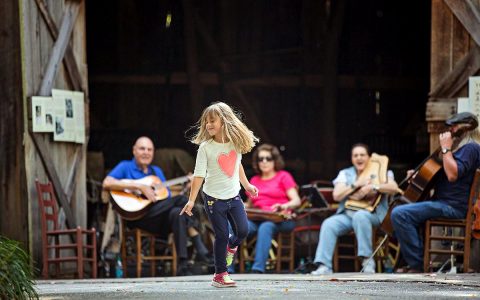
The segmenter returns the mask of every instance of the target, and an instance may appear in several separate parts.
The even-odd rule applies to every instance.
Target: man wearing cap
[[[480,133],[478,129],[478,121],[475,115],[468,113],[460,113],[447,120],[446,124],[450,130],[439,134],[439,140],[441,151],[443,169],[439,171],[438,178],[434,186],[434,194],[431,200],[397,206],[392,211],[391,218],[395,234],[401,246],[402,255],[407,263],[409,273],[419,273],[423,268],[423,242],[417,229],[429,219],[438,218],[462,219],[466,217],[469,192],[476,169],[480,167]],[[459,135],[459,142],[454,142],[452,135]]]

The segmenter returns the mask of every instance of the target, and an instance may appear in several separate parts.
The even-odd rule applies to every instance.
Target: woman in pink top
[[[262,144],[254,151],[252,160],[253,168],[258,174],[252,178],[250,182],[258,188],[260,192],[256,198],[248,198],[247,207],[258,208],[267,211],[290,211],[299,206],[301,202],[296,187],[297,186],[293,178],[289,172],[282,170],[284,166],[284,161],[277,147],[269,144]],[[264,273],[273,236],[279,232],[289,232],[293,230],[295,226],[294,221],[290,220],[277,223],[269,221],[253,221],[249,220],[249,236],[257,235],[256,249],[254,263],[252,266],[252,273]]]

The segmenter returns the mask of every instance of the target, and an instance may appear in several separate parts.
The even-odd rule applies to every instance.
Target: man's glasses
[[[258,161],[260,162],[264,161],[269,162],[273,161],[273,157],[269,156],[265,156],[265,157],[260,156],[259,158],[258,156]]]

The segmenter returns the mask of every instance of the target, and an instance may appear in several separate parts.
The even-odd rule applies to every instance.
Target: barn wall
[[[29,105],[29,97],[37,95],[49,60],[54,42],[37,7],[35,1],[21,0],[22,10],[21,20],[22,24],[22,45],[23,51],[22,55],[24,75],[23,80],[24,91],[23,108],[26,113],[23,121],[26,131],[31,125],[31,117]],[[33,257],[38,261],[40,257],[41,242],[40,237],[40,226],[37,199],[37,194],[35,190],[35,178],[46,183],[47,177],[43,164],[30,134],[26,132],[24,141],[26,182],[30,211],[30,233],[32,244]],[[67,179],[75,163],[75,152],[81,145],[73,143],[53,142],[52,134],[39,134],[46,145],[48,150],[46,154],[50,156],[62,185],[65,189]],[[75,216],[77,225],[86,226],[86,153],[83,147],[80,153],[82,157],[75,178],[75,188],[70,205]],[[74,27],[71,43],[79,69],[85,83],[87,82],[87,72],[85,44],[85,13],[84,2],[81,2],[81,9]],[[65,5],[65,1],[49,0],[47,4],[48,10],[59,29],[61,22]],[[62,64],[52,88],[72,90],[68,83],[66,71]],[[86,106],[86,114],[88,119],[88,106]]]

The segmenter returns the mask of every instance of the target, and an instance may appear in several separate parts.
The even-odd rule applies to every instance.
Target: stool
[[[294,257],[295,253],[294,240],[294,232],[283,233],[278,233],[276,239],[272,239],[272,242],[267,263],[275,264],[275,269],[277,273],[280,273],[282,269],[282,263],[287,262],[289,272],[293,272],[294,268]],[[240,246],[239,257],[240,269],[240,273],[245,273],[245,262],[254,262],[255,251],[255,247],[257,236],[255,236],[250,239],[243,241]]]
[[[126,279],[128,270],[127,265],[127,261],[134,261],[136,265],[136,276],[141,278],[142,270],[142,263],[145,261],[150,261],[150,275],[154,278],[156,269],[156,261],[166,261],[171,263],[172,276],[176,276],[177,268],[177,256],[174,239],[172,234],[169,235],[168,240],[162,239],[157,235],[144,230],[136,228],[131,229],[127,228],[123,219],[122,220],[122,237],[121,248],[122,262],[124,269],[123,275]],[[129,237],[133,238],[134,248],[134,255],[128,255],[127,250],[126,241]],[[147,240],[149,244],[149,255],[142,254],[142,241]],[[163,255],[156,255],[156,246],[160,246],[164,251]]]

